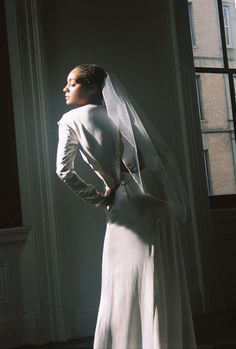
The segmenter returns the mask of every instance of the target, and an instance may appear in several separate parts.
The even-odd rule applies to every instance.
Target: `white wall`
[[[182,236],[191,298],[194,314],[201,313],[207,286],[208,262],[202,267],[202,256],[198,248],[209,237],[208,224],[209,211],[205,188],[202,183],[202,165],[197,154],[199,142],[192,139],[192,134],[197,140],[200,135],[199,127],[189,121],[196,110],[191,103],[193,82],[190,71],[182,69],[183,58],[179,49],[179,34],[176,30],[186,13],[176,11],[171,0],[158,3],[158,9],[154,0],[147,0],[144,4],[136,1],[122,2],[103,2],[42,0],[7,0],[6,4],[13,90],[19,170],[24,224],[32,227],[21,257],[24,312],[24,342],[38,344],[53,340],[65,340],[74,337],[92,335],[95,324],[100,291],[101,260],[105,221],[102,209],[93,209],[70,192],[55,176],[55,161],[57,141],[57,122],[66,110],[62,91],[68,71],[78,63],[94,62],[119,76],[143,109],[148,114],[177,156],[189,192],[190,202],[189,223]],[[85,174],[87,170],[79,161],[80,171]],[[204,222],[200,219],[203,212],[205,216]],[[185,97],[185,93],[189,93],[189,102]],[[187,56],[187,67],[191,60]]]

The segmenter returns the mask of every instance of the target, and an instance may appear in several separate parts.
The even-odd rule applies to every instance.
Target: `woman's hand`
[[[105,190],[103,205],[104,206],[111,206],[111,205],[113,202],[115,194],[116,188],[112,189],[108,187],[106,187]]]

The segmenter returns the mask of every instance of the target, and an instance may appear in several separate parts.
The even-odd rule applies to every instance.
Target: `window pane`
[[[213,194],[212,189],[212,184],[211,171],[210,167],[209,156],[208,149],[207,149],[203,150],[203,152],[204,164],[206,180],[208,193],[209,196]]]
[[[230,69],[231,68],[236,68],[236,4],[235,0],[228,0],[227,2],[223,2],[223,7],[224,25],[226,41],[229,64]]]
[[[188,2],[188,11],[189,17],[190,31],[192,43],[193,46],[197,45],[196,44],[196,37],[194,24],[193,17],[192,2]]]
[[[208,74],[199,74],[201,85],[201,104],[203,109],[204,117],[201,121],[202,138],[203,144],[206,175],[209,193],[209,195],[213,195],[236,194],[236,152],[234,128],[230,98],[229,85],[228,76],[221,74]]]
[[[221,39],[220,35],[219,26],[218,9],[217,0],[188,0],[189,8],[189,19],[192,38],[194,62],[195,67],[223,67],[223,61]],[[194,35],[194,42],[193,40]]]
[[[203,103],[202,91],[201,82],[201,78],[200,74],[197,74],[195,77],[196,87],[197,101],[198,107],[198,111],[200,120],[204,120],[204,111],[202,103]]]

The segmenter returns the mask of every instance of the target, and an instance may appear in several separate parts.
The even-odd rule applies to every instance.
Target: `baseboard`
[[[52,329],[51,320],[49,314],[42,316],[39,315],[41,314],[34,312],[36,313],[30,313],[25,315],[24,318],[24,344],[35,345],[40,345],[51,342],[53,340],[52,335]]]
[[[41,316],[37,313],[28,314],[24,319],[24,344],[31,345],[42,345],[46,343],[53,342],[64,342],[74,338],[78,338],[82,337],[93,336],[95,328],[97,313],[97,309],[83,310],[77,307],[69,309],[60,309],[55,312],[51,312],[51,318],[49,314],[41,314]]]
[[[15,315],[11,315],[13,316],[8,316],[0,317],[0,348],[2,349],[13,348],[19,346],[21,346],[24,342],[24,334],[23,321],[23,317]]]

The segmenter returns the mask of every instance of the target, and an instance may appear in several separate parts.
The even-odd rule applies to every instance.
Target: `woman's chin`
[[[70,99],[66,99],[66,105],[71,106],[75,106],[79,107],[84,105],[88,103],[76,102],[78,101],[74,102],[76,101],[71,101]]]
[[[69,100],[66,100],[66,105],[71,106],[77,105],[76,104]]]

